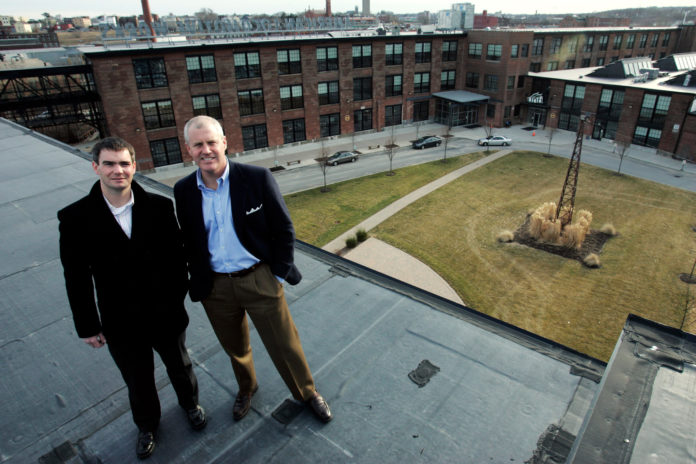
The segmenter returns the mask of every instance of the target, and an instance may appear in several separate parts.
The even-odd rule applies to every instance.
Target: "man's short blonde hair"
[[[199,115],[191,119],[185,124],[184,131],[184,135],[185,143],[189,145],[189,133],[190,129],[199,129],[207,126],[211,127],[219,134],[220,138],[224,137],[224,133],[219,121],[214,118],[207,116],[203,115]]]

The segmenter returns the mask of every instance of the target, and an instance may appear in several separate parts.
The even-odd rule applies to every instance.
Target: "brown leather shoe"
[[[237,394],[233,408],[233,416],[236,421],[240,420],[247,415],[250,409],[251,399],[258,389],[258,383],[250,392],[244,393],[240,392]]]
[[[309,400],[307,402],[311,407],[318,419],[325,423],[327,423],[331,421],[333,417],[328,404],[321,395],[317,392],[315,392],[314,396]]]

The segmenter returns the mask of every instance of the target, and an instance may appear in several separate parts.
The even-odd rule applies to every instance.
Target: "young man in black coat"
[[[187,274],[181,239],[171,200],[159,195],[148,193],[133,180],[135,169],[135,155],[133,147],[123,139],[111,137],[100,141],[93,147],[93,169],[99,178],[88,195],[58,212],[60,236],[60,255],[63,266],[67,292],[78,336],[95,349],[106,344],[127,385],[133,419],[139,430],[135,453],[141,459],[149,457],[155,449],[155,434],[161,414],[154,374],[153,349],[158,352],[166,368],[180,405],[186,412],[191,426],[198,431],[206,425],[205,413],[198,403],[198,385],[185,345],[185,330],[189,322],[183,301],[188,288]],[[97,304],[94,298],[94,288],[97,295]]]

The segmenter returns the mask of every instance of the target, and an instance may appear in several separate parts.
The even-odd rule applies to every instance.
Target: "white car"
[[[507,146],[511,144],[512,142],[511,138],[503,136],[498,135],[494,136],[490,136],[485,138],[478,139],[478,146],[498,145]]]

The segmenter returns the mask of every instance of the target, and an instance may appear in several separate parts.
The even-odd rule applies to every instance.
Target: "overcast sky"
[[[30,0],[26,1],[5,1],[0,11],[0,15],[20,16],[28,19],[39,18],[43,12],[65,16],[88,16],[93,17],[105,14],[124,16],[142,14],[142,3],[136,0],[99,0],[95,1],[71,0],[50,1],[46,0]],[[177,0],[150,0],[151,13],[166,15],[171,12],[177,15],[193,14],[203,8],[209,8],[219,14],[270,14],[283,11],[290,13],[295,13],[310,9],[324,9],[325,3],[321,0],[264,0],[252,7],[245,6],[245,2],[231,2],[227,0],[204,0],[196,2]],[[477,15],[485,9],[491,14],[497,12],[517,14],[550,13],[556,14],[567,13],[588,13],[613,9],[631,8],[655,6],[655,0],[591,0],[572,2],[553,0],[541,0],[524,2],[517,0],[491,0],[483,3],[474,3]],[[384,10],[399,13],[415,13],[428,9],[432,12],[449,8],[453,1],[435,0],[425,2],[418,0],[370,0],[370,8],[372,13]],[[362,0],[332,0],[332,11],[336,13],[354,9],[362,10]],[[663,0],[665,4],[660,6],[683,6],[695,10],[694,0]]]

